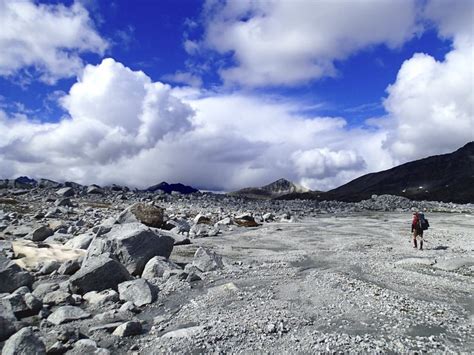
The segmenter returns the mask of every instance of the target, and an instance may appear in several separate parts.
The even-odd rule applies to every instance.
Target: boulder
[[[32,294],[40,299],[43,299],[47,294],[56,290],[60,287],[59,286],[58,284],[54,282],[47,282],[35,286],[34,290],[33,290]]]
[[[8,303],[15,316],[18,318],[22,318],[31,316],[39,313],[42,307],[42,303],[40,300],[30,293],[23,294],[21,293],[16,293],[8,295],[1,300],[4,305]]]
[[[134,321],[130,321],[125,323],[124,323],[119,326],[114,330],[113,335],[124,337],[138,335],[142,332],[142,327],[140,322]]]
[[[89,185],[86,191],[87,194],[100,194],[100,195],[104,194],[104,190],[98,186],[96,185]]]
[[[218,255],[214,252],[210,250],[206,249],[200,246],[196,251],[193,260],[192,264],[202,272],[211,271],[218,269],[225,267],[222,261],[222,257]]]
[[[52,273],[57,270],[58,270],[61,265],[61,263],[56,260],[46,260],[42,265],[39,271],[38,272],[39,275],[47,275]]]
[[[78,260],[74,260],[70,259],[72,260],[67,260],[66,262],[62,263],[58,270],[58,273],[62,275],[72,275],[79,270],[81,265]]]
[[[104,290],[99,292],[95,291],[91,291],[83,295],[83,299],[89,303],[89,304],[96,305],[102,305],[107,303],[108,302],[116,302],[119,300],[119,296],[117,292],[111,289],[107,289],[109,290]]]
[[[136,203],[124,210],[117,218],[116,222],[120,224],[135,223],[141,223],[147,226],[152,227],[159,228],[163,225],[164,221],[164,209],[156,206],[143,203]]]
[[[72,291],[76,293],[83,294],[92,291],[100,291],[111,288],[116,290],[119,283],[132,279],[132,277],[124,266],[117,261],[106,255],[101,256],[93,257],[85,260],[80,270],[73,275],[69,280],[69,286]]]
[[[155,256],[148,261],[144,269],[141,277],[145,279],[151,279],[155,278],[162,277],[165,271],[175,269],[182,269],[178,265],[164,258],[165,257]]]
[[[69,187],[65,187],[56,191],[56,193],[58,196],[65,197],[70,197],[74,196],[74,192],[73,188]]]
[[[94,238],[94,234],[90,233],[85,233],[87,234],[82,234],[78,235],[71,239],[66,242],[65,245],[66,247],[78,249],[87,249],[91,243]]]
[[[48,322],[52,323],[56,325],[62,324],[64,323],[82,319],[89,318],[90,314],[84,311],[80,308],[75,306],[62,306],[56,310],[47,318]]]
[[[12,308],[9,302],[5,302],[0,299],[0,342],[5,340],[16,331],[15,324],[17,320],[15,316]]]
[[[34,241],[38,242],[39,241],[43,241],[50,236],[54,234],[53,230],[47,226],[42,226],[38,228],[37,228],[27,235],[25,238]]]
[[[39,355],[46,354],[46,350],[45,345],[34,331],[32,327],[25,327],[10,337],[5,343],[2,350],[2,355],[28,355],[32,354]]]
[[[154,231],[140,224],[134,223],[121,226],[116,226],[108,233],[100,237],[95,237],[88,249],[86,259],[95,256],[109,253],[122,263],[132,275],[141,275],[146,264],[153,256],[161,256],[168,258],[173,248],[174,240],[172,237]]]
[[[33,276],[28,272],[22,269],[15,263],[11,260],[7,258],[0,254],[0,293],[9,293],[22,286],[26,286],[31,287],[33,280]]]
[[[43,299],[43,303],[46,304],[50,305],[69,304],[74,304],[73,299],[70,293],[64,291],[58,290],[52,292],[45,295]]]
[[[137,306],[141,306],[152,303],[156,297],[156,293],[151,286],[146,280],[142,279],[137,279],[130,281],[124,282],[118,285],[120,300],[133,302]]]
[[[239,226],[248,227],[256,227],[260,225],[255,221],[255,220],[253,216],[249,214],[241,214],[243,215],[239,215],[234,218],[234,223]]]
[[[74,344],[73,348],[66,353],[69,355],[82,355],[86,354],[103,355],[110,355],[110,351],[104,348],[102,348],[98,347],[96,342],[90,339],[81,339],[74,343]]]

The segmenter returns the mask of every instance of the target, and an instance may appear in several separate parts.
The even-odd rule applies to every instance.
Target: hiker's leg
[[[416,229],[413,233],[413,238],[414,248],[417,248],[417,240],[416,238],[417,234]]]
[[[423,239],[420,239],[420,248],[418,249],[423,250]]]

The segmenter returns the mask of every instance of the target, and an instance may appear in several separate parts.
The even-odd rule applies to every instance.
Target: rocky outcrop
[[[30,354],[41,355],[46,354],[46,350],[45,345],[34,331],[32,327],[27,327],[20,330],[9,338],[5,343],[2,350],[2,355],[26,355]]]
[[[170,256],[174,243],[174,239],[168,236],[148,228],[143,225],[135,223],[130,223],[122,226],[118,225],[113,227],[110,232],[93,240],[88,249],[87,258],[101,255],[105,253],[109,253],[122,263],[132,275],[140,275],[148,261],[155,256],[162,256],[166,258]]]
[[[159,228],[163,225],[164,221],[164,210],[160,207],[148,204],[142,203],[136,203],[126,209],[119,215],[117,219],[117,223],[121,224],[134,223],[141,223],[147,226],[152,227]]]
[[[0,254],[0,293],[7,292],[11,292],[18,288],[22,286],[26,286],[31,287],[33,280],[33,276],[28,272],[23,270],[15,263],[11,260],[7,258]]]
[[[73,275],[69,280],[69,287],[73,292],[83,294],[92,291],[100,291],[111,288],[116,290],[118,285],[119,284],[132,278],[128,271],[122,264],[106,255],[100,255],[91,257],[85,260],[80,270]]]

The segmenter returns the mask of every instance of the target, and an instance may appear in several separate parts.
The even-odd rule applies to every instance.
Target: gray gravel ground
[[[186,258],[199,244],[211,247],[224,257],[229,266],[223,271],[209,275],[205,287],[195,290],[179,289],[180,299],[173,301],[172,293],[164,298],[162,305],[149,311],[164,315],[165,320],[153,328],[150,333],[134,340],[143,354],[167,352],[224,352],[241,353],[264,352],[277,353],[312,352],[389,352],[470,353],[474,350],[473,335],[473,284],[474,216],[462,214],[430,214],[431,229],[425,234],[425,251],[415,250],[410,242],[410,215],[394,213],[362,213],[349,216],[326,216],[297,223],[276,223],[249,230],[232,232],[223,236],[198,240],[194,245],[177,247],[172,258]],[[158,337],[166,332],[181,328],[187,329],[187,337]],[[449,269],[454,260],[459,260],[457,269],[448,271],[438,267]]]

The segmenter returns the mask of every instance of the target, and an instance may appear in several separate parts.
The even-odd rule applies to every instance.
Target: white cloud
[[[415,23],[416,11],[415,1],[322,1],[300,0],[298,1],[208,1],[205,7],[207,22],[202,45],[221,53],[231,53],[236,65],[223,69],[220,74],[225,81],[251,86],[280,85],[291,85],[326,76],[336,75],[335,61],[344,59],[355,52],[375,45],[384,44],[391,48],[399,46],[412,37],[417,30]],[[196,48],[190,45],[189,39],[185,45],[189,53],[196,52]]]
[[[96,66],[88,65],[76,84],[71,87],[69,94],[60,99],[68,114],[60,122],[47,124],[27,120],[24,116],[8,117],[4,114],[0,117],[0,153],[5,159],[17,161],[18,165],[32,163],[76,171],[89,166],[110,164],[124,157],[134,156],[142,150],[153,148],[157,142],[169,135],[180,133],[190,128],[191,108],[172,95],[170,87],[158,82],[154,83],[143,72],[135,72],[109,58]]]
[[[44,82],[53,83],[61,78],[75,76],[82,70],[83,63],[79,53],[88,52],[103,54],[108,44],[95,30],[88,13],[78,2],[68,7],[61,5],[52,5],[36,4],[31,1],[15,0],[0,0],[0,76],[11,76],[23,69],[34,68]]]
[[[474,139],[474,46],[472,20],[474,13],[474,2],[460,0],[452,2],[434,1],[428,3],[425,13],[436,23],[442,36],[450,37],[453,41],[453,48],[441,62],[426,53],[417,53],[403,63],[395,82],[387,88],[389,94],[384,103],[388,115],[385,123],[390,131],[386,145],[398,162],[403,162],[431,155],[449,152]]]
[[[154,82],[142,72],[135,72],[111,59],[106,59],[98,66],[89,65],[61,101],[68,114],[58,123],[44,123],[31,121],[24,116],[7,117],[4,113],[0,118],[0,163],[8,167],[2,174],[73,180],[84,183],[120,183],[143,187],[163,180],[178,181],[197,186],[222,190],[232,190],[247,185],[260,185],[283,176],[319,189],[333,187],[369,169],[379,169],[390,165],[390,158],[381,153],[377,159],[365,158],[365,153],[381,146],[384,135],[368,134],[361,130],[348,130],[344,119],[328,117],[307,117],[297,113],[298,103],[284,102],[238,94],[217,95],[190,88],[173,88],[158,82]],[[318,152],[324,167],[317,167],[315,157]]]
[[[188,72],[184,72],[178,71],[176,73],[163,76],[163,80],[165,80],[169,82],[180,84],[185,84],[192,87],[201,87],[203,83],[201,78]]]

